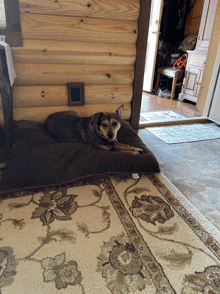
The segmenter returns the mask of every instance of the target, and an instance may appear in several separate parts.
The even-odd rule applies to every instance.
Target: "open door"
[[[150,19],[148,35],[147,48],[146,57],[145,68],[143,86],[143,90],[148,92],[152,92],[154,76],[155,67],[157,52],[158,43],[160,31],[160,23],[162,15],[163,5],[163,0],[152,0],[151,6]]]

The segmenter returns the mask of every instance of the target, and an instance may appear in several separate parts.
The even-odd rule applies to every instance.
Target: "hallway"
[[[142,98],[141,113],[144,112],[154,111],[161,110],[174,110],[178,113],[181,114],[186,117],[194,117],[194,114],[196,106],[193,102],[185,100],[184,101],[180,101],[176,98],[172,100],[168,98],[166,98],[160,97],[154,94],[148,93],[143,91],[142,94]]]

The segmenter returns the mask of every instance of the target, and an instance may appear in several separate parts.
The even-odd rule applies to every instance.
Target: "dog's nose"
[[[110,140],[113,138],[113,133],[108,133],[107,135]]]

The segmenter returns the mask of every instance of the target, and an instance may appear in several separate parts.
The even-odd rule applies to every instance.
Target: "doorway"
[[[163,34],[168,34],[170,27],[167,23],[171,14],[171,11],[164,11],[164,5],[165,5],[163,0],[152,0],[151,7],[149,27],[148,36],[146,57],[144,77],[140,120],[140,124],[145,124],[149,118],[158,121],[166,121],[169,117],[177,119],[188,117],[194,117],[194,114],[196,106],[193,102],[185,100],[183,102],[178,100],[178,93],[173,101],[170,99],[169,90],[163,92],[159,91],[156,94],[155,87],[155,80],[156,74],[158,67],[158,52],[162,49],[157,47],[159,43],[160,47],[162,42],[159,41],[159,36],[161,36],[161,30]],[[167,83],[169,86],[172,85],[172,80],[168,79]],[[177,33],[175,31],[170,33],[175,35]],[[169,42],[169,37],[165,37]],[[171,48],[173,45],[171,41]],[[162,28],[161,25],[161,19],[162,21]],[[152,114],[148,112],[153,112]],[[173,7],[170,9],[174,9]]]
[[[150,93],[152,92],[154,76],[155,67],[156,61],[158,44],[160,31],[160,26],[162,14],[163,6],[163,0],[153,0],[151,4],[150,20],[148,33],[147,48],[145,66],[144,76],[143,87],[143,91]]]

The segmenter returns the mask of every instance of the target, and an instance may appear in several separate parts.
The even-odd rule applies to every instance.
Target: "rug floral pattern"
[[[212,294],[220,294],[220,247],[213,237],[207,233],[180,203],[175,197],[175,193],[168,189],[163,179],[159,175],[142,175],[140,179],[132,179],[129,175],[83,180],[64,186],[44,188],[37,190],[9,193],[0,200],[0,294],[64,293],[90,294],[95,293],[109,294],[145,293]]]

